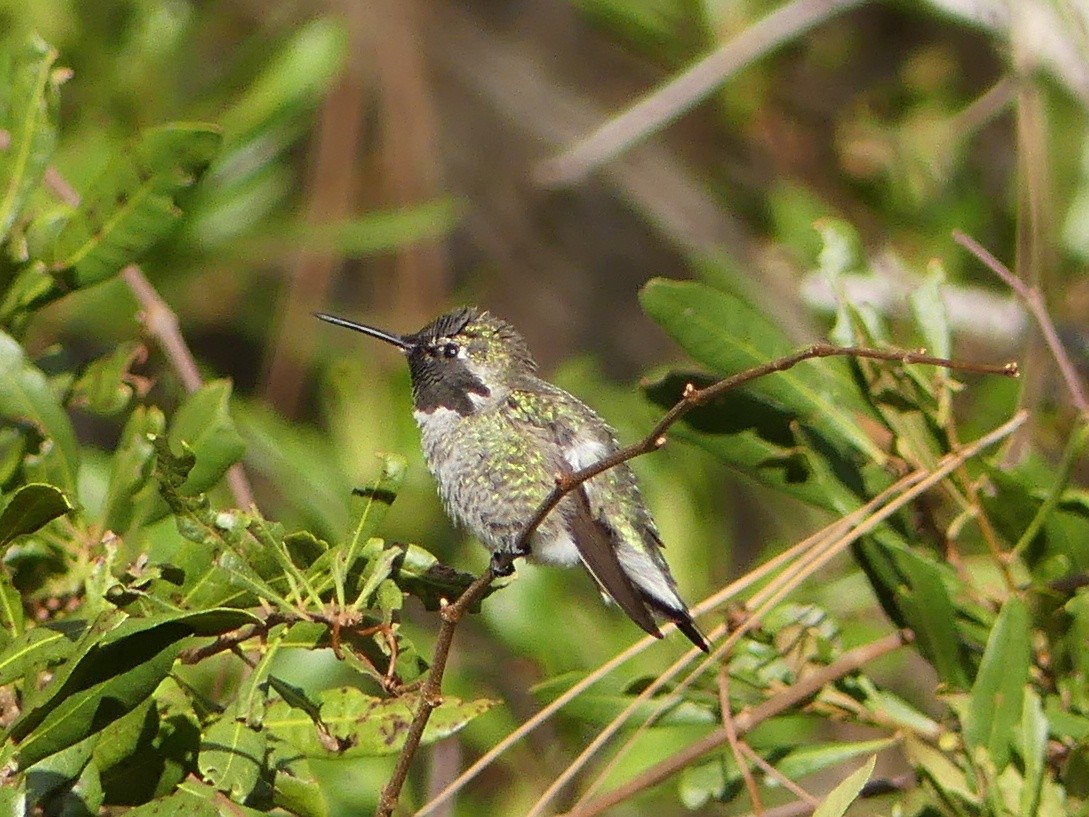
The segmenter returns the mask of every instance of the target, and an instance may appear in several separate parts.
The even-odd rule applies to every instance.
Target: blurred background
[[[313,320],[318,308],[397,331],[413,331],[449,306],[474,302],[510,320],[525,334],[545,374],[594,406],[631,442],[658,416],[638,390],[639,377],[680,360],[666,337],[638,308],[638,289],[652,276],[701,279],[740,294],[778,321],[799,344],[825,336],[831,299],[811,273],[821,244],[813,223],[834,216],[853,223],[869,263],[847,282],[895,325],[905,312],[905,299],[935,258],[944,266],[959,355],[976,359],[1023,358],[1023,383],[982,382],[962,406],[972,430],[1006,415],[1017,400],[1050,412],[1047,368],[1017,304],[950,236],[955,228],[973,236],[1043,292],[1080,364],[1089,348],[1089,192],[1085,110],[1089,100],[1089,10],[1071,1],[935,0],[924,2],[709,0],[330,0],[324,3],[265,0],[0,0],[0,30],[38,30],[74,72],[63,90],[58,170],[78,190],[100,171],[109,153],[141,128],[178,119],[220,124],[226,146],[188,204],[181,230],[141,267],[178,316],[207,378],[230,377],[259,505],[266,516],[335,536],[347,524],[347,492],[376,476],[379,451],[411,456],[408,485],[385,523],[388,538],[419,542],[461,570],[482,569],[486,553],[445,521],[419,454],[404,363],[394,350]],[[618,611],[602,607],[589,580],[575,572],[523,568],[516,584],[491,599],[461,638],[451,690],[505,702],[466,731],[464,752],[489,746],[540,704],[532,685],[598,663],[640,635]],[[694,450],[674,446],[637,464],[680,585],[692,602],[823,520],[731,472]],[[140,334],[135,300],[120,281],[54,304],[31,335],[40,350],[63,339],[66,354],[92,356]],[[672,122],[625,127],[632,144],[592,167],[566,150],[709,54],[718,54],[720,77]],[[584,743],[589,727],[573,718],[541,732],[494,771],[464,808],[523,774],[537,792],[560,766],[564,739]],[[859,633],[882,628],[860,577],[806,591],[848,619],[857,607]],[[371,806],[387,765],[327,769],[344,777],[342,813]],[[144,369],[164,405],[181,397],[173,375],[153,347]],[[108,451],[119,430],[88,415],[80,431]],[[405,623],[426,646],[436,622],[413,608]],[[627,680],[682,652],[683,644],[666,644]],[[454,749],[436,757],[435,780],[464,763]],[[339,682],[335,665],[294,668]],[[919,702],[931,681],[924,674],[905,693]],[[517,786],[502,796],[522,803]]]

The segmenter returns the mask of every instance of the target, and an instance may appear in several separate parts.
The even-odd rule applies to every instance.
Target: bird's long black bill
[[[384,341],[399,348],[403,351],[409,351],[414,347],[404,337],[326,313],[314,313],[315,317],[328,323],[357,331]]]

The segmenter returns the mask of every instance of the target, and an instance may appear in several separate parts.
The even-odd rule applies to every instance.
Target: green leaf
[[[393,562],[393,579],[402,590],[415,596],[430,610],[438,610],[444,601],[456,599],[476,579],[474,575],[458,571],[442,563],[428,551],[414,544],[389,543],[384,546],[397,549],[402,553]],[[494,582],[481,598],[486,598],[504,585]],[[479,602],[470,608],[470,612],[479,612]]]
[[[215,127],[199,124],[176,123],[144,131],[135,144],[116,157],[90,189],[47,251],[52,261],[50,269],[60,281],[47,298],[58,297],[68,291],[93,285],[113,275],[127,264],[135,262],[170,231],[181,215],[175,204],[176,195],[196,182],[218,149],[220,137]]]
[[[439,199],[424,204],[392,210],[369,213],[356,219],[319,225],[301,223],[288,228],[279,240],[283,242],[284,250],[334,253],[339,256],[356,257],[394,250],[404,245],[430,238],[437,238],[449,232],[457,223],[457,209],[454,202],[448,199]]]
[[[299,817],[329,817],[330,811],[323,787],[314,777],[305,759],[296,759],[289,763],[285,763],[277,766],[273,785],[273,802],[278,806]]]
[[[839,783],[825,798],[813,813],[813,817],[841,817],[850,805],[855,801],[872,774],[876,761],[875,754],[865,765]]]
[[[53,153],[56,141],[56,121],[59,87],[66,74],[52,70],[58,53],[34,34],[20,46],[7,52],[0,71],[0,127],[11,140],[0,153],[0,240],[4,240],[20,213],[29,194],[38,184]]]
[[[762,394],[741,390],[734,390],[692,410],[670,431],[670,435],[698,446],[712,455],[758,481],[816,507],[838,512],[838,508],[829,495],[830,486],[815,472],[796,439],[795,424],[801,424],[796,415]],[[712,384],[714,379],[702,374],[678,372],[668,374],[643,386],[646,396],[665,411],[675,404],[688,384],[701,388]],[[834,449],[815,428],[806,427],[807,437],[820,445],[820,455],[827,458],[829,471],[843,476],[860,487],[862,480],[857,464]],[[860,500],[852,494],[851,503],[857,506]],[[836,478],[840,492],[846,487]]]
[[[26,776],[17,776],[0,788],[0,817],[26,817]]]
[[[73,385],[69,404],[79,407],[98,415],[107,416],[118,414],[129,406],[134,394],[130,369],[134,364],[143,360],[148,352],[140,342],[130,341],[118,345],[112,351],[90,363]]]
[[[407,694],[391,699],[379,699],[352,687],[322,691],[321,721],[345,749],[338,754],[344,758],[393,754],[400,750],[418,705],[418,695]],[[323,758],[332,756],[310,717],[279,700],[270,704],[263,726],[279,740],[285,741],[305,757]],[[423,736],[423,743],[430,743],[455,733],[471,720],[489,710],[495,704],[486,699],[465,702],[451,696],[444,696],[443,701],[433,712]]]
[[[942,286],[945,281],[945,274],[941,264],[935,261],[930,265],[926,279],[912,291],[909,299],[914,319],[922,334],[929,354],[939,357],[948,358],[952,355],[952,344],[947,312],[942,292]]]
[[[109,478],[103,509],[102,528],[120,533],[127,531],[133,523],[146,522],[156,515],[154,510],[157,505],[166,513],[166,506],[154,486],[150,484],[155,452],[151,437],[161,435],[167,425],[161,410],[153,406],[136,406],[127,420],[111,460]]]
[[[219,634],[258,620],[242,610],[212,609],[190,613],[171,613],[139,619],[128,619],[115,626],[116,616],[107,617],[84,633],[67,663],[55,673],[53,680],[37,694],[29,698],[20,717],[9,727],[7,737],[17,741],[20,764],[26,767],[101,730],[143,702],[166,676],[188,636]]]
[[[864,755],[873,755],[897,743],[897,737],[867,741],[809,745],[793,750],[783,758],[775,763],[776,769],[785,776],[791,779],[800,778]]]
[[[226,793],[236,802],[241,803],[252,793],[260,778],[264,765],[268,735],[267,730],[251,727],[234,707],[229,707],[226,713],[205,730],[198,762],[200,772],[207,782],[217,789]]]
[[[407,461],[403,456],[395,454],[379,454],[382,461],[382,470],[377,480],[366,488],[353,491],[352,516],[351,533],[348,540],[348,556],[346,560],[349,565],[354,561],[354,557],[371,538],[375,536],[382,521],[403,485],[407,470]]]
[[[18,590],[14,587],[6,569],[0,566],[0,628],[0,648],[6,649],[10,644],[13,638],[23,634],[25,625],[25,617],[22,602],[22,597]],[[0,661],[4,654],[0,651]]]
[[[958,689],[967,689],[969,677],[960,636],[958,632],[956,611],[943,579],[943,569],[932,560],[909,549],[888,550],[886,557],[891,559],[900,578],[895,590],[895,602],[903,617],[905,625],[914,631],[919,650],[934,667],[940,679]]]
[[[79,462],[79,451],[74,431],[68,417],[41,370],[26,360],[21,346],[10,336],[0,332],[0,418],[12,422],[25,425],[46,441],[39,442],[37,452],[25,458],[29,470],[33,471],[41,481],[56,485],[70,495],[75,494]]]
[[[229,411],[231,385],[229,380],[217,380],[206,384],[186,398],[172,419],[168,438],[172,447],[178,449],[185,442],[196,457],[196,462],[181,489],[183,493],[194,494],[207,490],[219,480],[230,466],[240,459],[245,449],[244,443],[237,432]]]
[[[1049,726],[1040,698],[1032,686],[1026,686],[1023,703],[1018,744],[1018,751],[1024,763],[1024,775],[1020,801],[1020,817],[1035,817],[1039,812],[1039,803],[1046,770],[1046,755]]]
[[[740,299],[698,283],[653,279],[641,290],[640,299],[644,310],[696,360],[723,375],[732,374],[766,363],[795,351],[784,335],[774,324]],[[805,362],[786,371],[770,375],[747,385],[745,390],[769,397],[819,431],[835,444],[845,444],[875,463],[884,463],[886,456],[864,431],[857,419],[870,413],[843,360],[824,359]]]
[[[16,680],[65,659],[74,652],[81,631],[57,625],[35,627],[23,633],[9,643],[0,654],[0,686],[11,683]]]
[[[1003,606],[989,636],[971,692],[964,724],[964,741],[969,748],[985,747],[990,755],[999,773],[1010,760],[1010,747],[1013,728],[1022,716],[1024,686],[1028,682],[1032,658],[1030,625],[1027,607],[1019,597],[1011,596]]]
[[[338,73],[347,49],[347,36],[343,25],[329,18],[318,18],[297,30],[291,39],[268,61],[262,74],[246,85],[246,93],[222,117],[223,128],[232,141],[251,130],[268,126],[269,120],[283,116],[286,110],[313,107],[324,95],[330,82]]]
[[[40,483],[30,483],[18,489],[0,514],[0,554],[14,540],[20,536],[33,533],[54,519],[64,515],[73,509],[64,492],[54,486]]]

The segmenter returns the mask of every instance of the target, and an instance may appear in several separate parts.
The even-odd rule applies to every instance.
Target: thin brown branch
[[[794,0],[775,10],[621,113],[609,119],[588,135],[560,154],[540,164],[534,174],[541,184],[555,185],[572,183],[650,134],[662,128],[708,96],[732,74],[764,55],[833,16],[861,4],[862,0]]]
[[[737,735],[742,735],[767,720],[803,702],[816,694],[826,685],[859,669],[866,664],[911,642],[913,637],[909,631],[898,631],[875,641],[846,652],[835,662],[814,672],[778,694],[739,714],[733,719]],[[568,813],[564,817],[594,817],[637,793],[662,782],[704,755],[722,746],[729,739],[726,727],[720,727],[713,732],[645,771],[626,783]]]
[[[454,603],[446,605],[440,613],[442,621],[437,637],[430,670],[421,690],[419,706],[411,723],[393,773],[380,795],[375,817],[390,817],[397,804],[413,758],[418,749],[431,714],[442,702],[442,681],[457,625],[468,609],[481,599],[496,576],[491,569],[486,569],[461,595]]]
[[[1023,300],[1036,321],[1047,345],[1058,367],[1076,408],[1081,414],[1089,414],[1089,403],[1078,377],[1077,372],[1060,340],[1041,293],[1037,288],[1027,285],[984,247],[962,231],[953,231],[953,239],[970,252]]]
[[[757,766],[769,777],[774,779],[801,800],[809,804],[814,808],[820,803],[819,799],[803,788],[790,778],[783,774],[771,764],[762,757],[744,741],[739,741],[740,746],[745,755],[753,764]],[[771,811],[765,813],[764,817],[770,817]]]
[[[724,660],[720,666],[718,674],[718,691],[723,728],[729,746],[749,794],[754,812],[759,817],[763,817],[764,811],[756,781],[749,767],[748,761],[744,753],[734,724],[729,695],[729,674],[728,665]]]
[[[203,382],[195,361],[182,335],[176,315],[158,293],[137,265],[131,264],[120,271],[120,276],[133,293],[141,307],[140,319],[145,329],[160,345],[177,374],[185,390],[190,393],[197,391]],[[255,506],[254,495],[242,464],[237,462],[228,469],[227,480],[234,500],[240,509],[247,510]]]

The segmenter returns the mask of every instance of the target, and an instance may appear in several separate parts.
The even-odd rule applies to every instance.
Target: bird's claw
[[[528,555],[528,550],[523,550],[519,551],[498,551],[492,554],[490,565],[491,572],[498,577],[505,577],[514,573],[514,561],[518,558]]]

